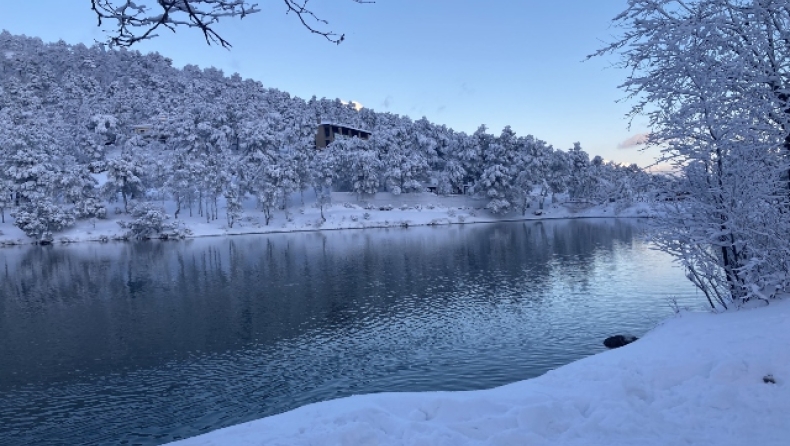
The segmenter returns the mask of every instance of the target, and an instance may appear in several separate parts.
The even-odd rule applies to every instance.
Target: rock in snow
[[[720,314],[684,313],[663,323],[629,348],[610,350],[572,363],[536,378],[488,390],[462,392],[386,393],[356,396],[308,405],[289,412],[234,426],[175,443],[179,446],[240,445],[278,446],[323,445],[455,445],[585,445],[626,445],[630,446],[701,445],[733,446],[738,445],[780,446],[790,444],[790,388],[782,378],[790,375],[790,300],[773,302],[768,307]],[[775,384],[765,385],[763,376],[775,377]]]

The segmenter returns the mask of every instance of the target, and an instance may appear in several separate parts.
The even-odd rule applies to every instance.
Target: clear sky
[[[625,8],[627,0],[378,0],[373,4],[360,5],[348,0],[311,0],[310,4],[318,16],[330,22],[327,28],[346,35],[346,41],[337,46],[305,30],[294,15],[286,15],[281,0],[257,0],[262,12],[240,20],[225,20],[216,30],[234,45],[231,50],[206,45],[198,30],[180,29],[176,35],[164,30],[159,38],[136,46],[142,52],[156,51],[172,59],[175,65],[215,66],[230,74],[235,72],[305,99],[314,96],[357,101],[367,108],[427,119],[460,131],[473,132],[483,123],[495,134],[508,124],[520,135],[531,134],[561,149],[569,149],[577,140],[588,153],[619,162],[650,164],[657,153],[641,151],[625,142],[646,131],[643,118],[635,122],[629,131],[626,116],[630,103],[617,101],[625,96],[618,88],[627,72],[611,67],[612,59],[583,60],[616,32],[610,20]],[[40,0],[32,1],[0,1],[0,29],[53,41],[88,44],[105,39],[90,8],[90,0]]]

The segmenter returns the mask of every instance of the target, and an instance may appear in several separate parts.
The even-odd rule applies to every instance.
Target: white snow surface
[[[496,445],[619,445],[638,446],[657,445],[778,446],[790,443],[790,300],[772,302],[768,307],[724,313],[683,313],[664,322],[637,342],[621,348],[585,358],[535,378],[488,390],[462,392],[388,393],[361,395],[308,405],[289,412],[226,428],[170,444],[179,446],[252,445],[260,446],[355,445],[423,445],[427,446]],[[771,374],[776,383],[765,383],[763,377]]]
[[[360,199],[355,193],[332,193],[332,203],[324,208],[325,222],[321,220],[320,209],[315,206],[315,197],[306,192],[303,203],[299,194],[292,195],[288,209],[275,211],[274,216],[267,226],[262,211],[256,209],[254,199],[247,199],[244,205],[243,217],[230,228],[227,221],[224,202],[220,199],[218,218],[207,222],[206,218],[198,215],[197,205],[193,206],[192,217],[187,209],[182,209],[177,220],[173,218],[169,220],[189,229],[194,237],[327,230],[480,223],[503,221],[598,217],[647,217],[654,214],[651,205],[642,201],[628,207],[615,203],[593,206],[570,203],[551,203],[548,199],[539,215],[535,215],[539,206],[536,201],[526,215],[514,212],[503,215],[494,215],[484,208],[488,200],[463,196],[440,196],[430,193],[414,193],[394,195],[390,193],[378,193],[374,196]],[[54,234],[56,244],[119,238],[126,232],[117,223],[131,218],[121,211],[122,203],[107,203],[108,219],[78,221],[75,226]],[[13,224],[13,219],[6,210],[5,223],[0,223],[0,245],[30,244],[34,242]],[[172,218],[176,209],[174,201],[165,201],[163,206]],[[93,175],[100,184],[106,183],[106,174]]]

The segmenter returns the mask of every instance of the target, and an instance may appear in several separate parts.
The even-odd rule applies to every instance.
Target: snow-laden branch
[[[242,19],[251,14],[259,13],[258,4],[243,0],[151,0],[147,1],[121,0],[91,0],[91,9],[96,14],[99,26],[107,22],[116,24],[113,30],[108,30],[108,43],[112,46],[129,47],[139,42],[157,37],[159,30],[163,28],[175,32],[178,27],[195,28],[202,32],[207,43],[229,48],[231,44],[216,31],[215,27],[221,19],[230,18]],[[321,29],[329,23],[315,14],[308,6],[309,0],[284,0],[286,12],[295,14],[303,26],[311,32],[322,36],[331,42],[338,44],[344,40],[344,34],[338,34],[330,30]],[[356,3],[374,3],[369,0],[350,0]]]

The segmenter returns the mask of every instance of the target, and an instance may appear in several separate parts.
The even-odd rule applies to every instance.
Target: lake
[[[178,242],[101,243],[0,249],[0,441],[1,445],[100,444],[159,444],[281,412],[318,401],[370,392],[485,389],[533,377],[572,361],[605,350],[601,343],[606,336],[627,331],[640,336],[672,313],[668,298],[699,308],[705,302],[667,255],[653,250],[645,240],[648,225],[638,220],[589,219],[393,229],[316,232],[198,239]]]

